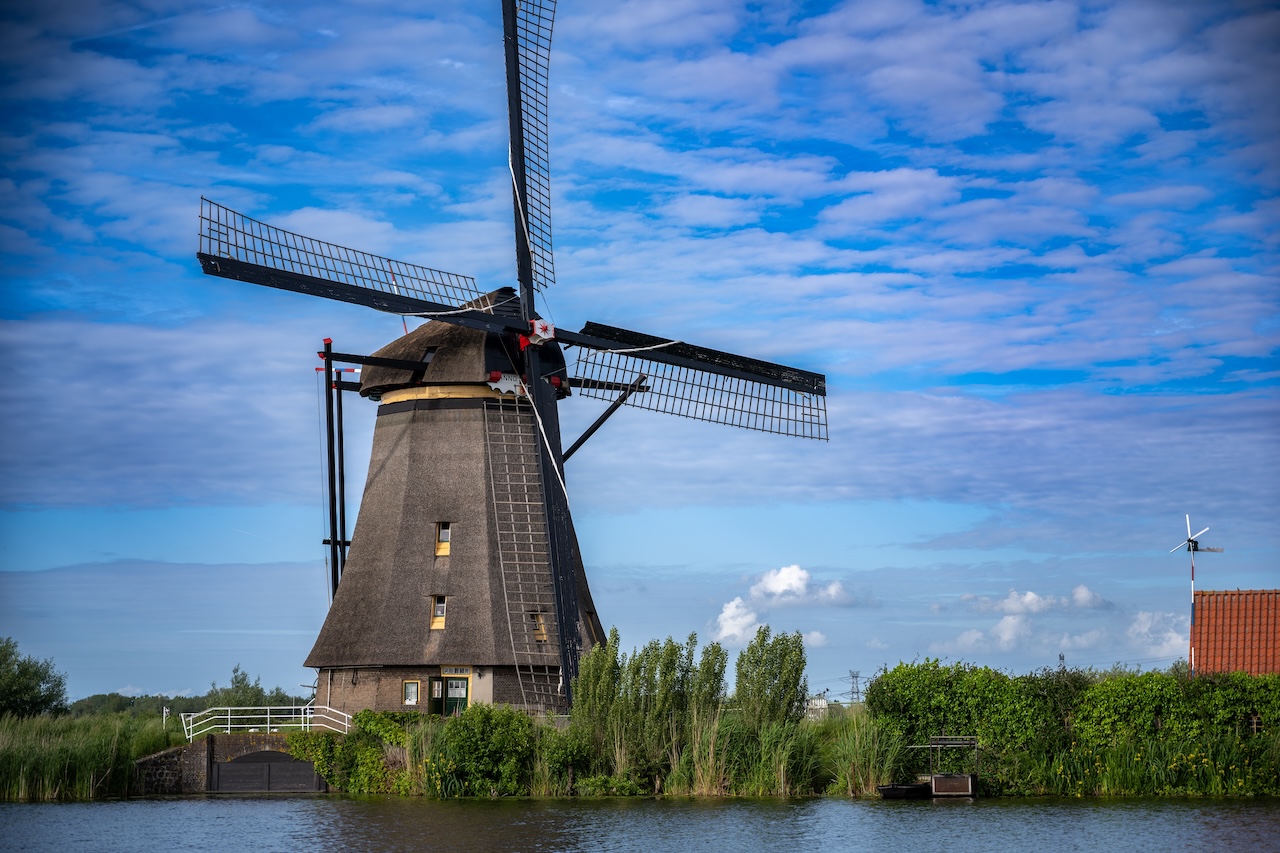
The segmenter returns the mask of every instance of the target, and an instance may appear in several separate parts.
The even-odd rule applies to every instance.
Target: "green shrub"
[[[1280,747],[1280,675],[1250,676],[1240,673],[1189,677],[1185,667],[1175,666],[1168,672],[1045,670],[1016,678],[985,668],[927,660],[881,672],[868,688],[867,706],[879,727],[897,733],[906,744],[924,744],[932,734],[976,734],[981,746],[980,791],[989,794],[1140,795],[1195,794],[1216,795],[1269,793],[1276,790]],[[965,756],[956,751],[941,770],[964,770]]]
[[[508,707],[473,703],[460,715],[449,720],[443,731],[444,752],[456,766],[456,774],[466,793],[476,796],[509,796],[527,793],[534,745],[534,722],[528,714]]]

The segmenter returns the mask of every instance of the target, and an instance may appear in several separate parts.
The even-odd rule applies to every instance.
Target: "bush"
[[[933,734],[977,735],[981,749],[981,789],[986,793],[1011,794],[1262,794],[1277,789],[1275,756],[1280,755],[1280,674],[1253,677],[1240,673],[1188,677],[1184,666],[1161,672],[1069,670],[1063,667],[1018,677],[960,663],[944,666],[933,659],[880,672],[867,690],[867,707],[880,728],[896,733],[907,744],[924,744]],[[941,770],[972,770],[958,751]]]
[[[509,796],[527,793],[534,745],[533,720],[528,714],[508,707],[473,703],[458,717],[449,720],[443,731],[445,752],[456,767],[456,773],[466,793],[477,796]]]

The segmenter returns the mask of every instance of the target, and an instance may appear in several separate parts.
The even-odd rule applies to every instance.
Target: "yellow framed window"
[[[420,682],[416,680],[407,680],[402,683],[403,705],[417,705],[419,701]]]
[[[451,522],[438,522],[436,528],[436,534],[435,552],[436,556],[447,556],[450,554],[451,532]]]
[[[432,630],[442,629],[445,627],[446,611],[446,596],[442,595],[433,596],[432,611],[430,626]]]
[[[535,642],[544,643],[547,641],[547,634],[544,614],[540,612],[530,612],[528,615]]]

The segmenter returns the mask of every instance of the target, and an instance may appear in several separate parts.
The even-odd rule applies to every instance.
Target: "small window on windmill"
[[[451,531],[451,522],[439,522],[437,525],[437,531],[435,552],[437,556],[448,556],[450,553]]]
[[[547,641],[547,635],[544,614],[540,612],[530,612],[528,615],[535,642],[544,643]]]
[[[403,681],[403,704],[408,705],[418,705],[420,681]]]
[[[430,625],[430,629],[436,630],[445,628],[446,609],[446,596],[440,595],[433,596],[433,607]]]

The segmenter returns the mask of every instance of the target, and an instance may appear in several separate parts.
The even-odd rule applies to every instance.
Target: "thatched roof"
[[[494,508],[494,464],[486,434],[487,407],[497,406],[486,384],[489,370],[512,371],[511,340],[433,320],[376,352],[376,356],[419,361],[430,351],[432,356],[421,373],[369,366],[362,374],[362,395],[415,386],[452,386],[450,398],[411,399],[380,406],[364,496],[341,583],[306,666],[327,667],[460,664],[515,665],[498,541],[499,513],[511,510]],[[583,647],[604,638],[573,537]],[[446,629],[430,630],[433,597],[447,596]],[[450,522],[452,535],[449,556],[436,556],[436,529],[439,522]],[[553,442],[560,440],[554,411],[545,426]],[[558,665],[558,650],[548,643],[546,664]],[[531,412],[526,412],[527,429],[533,442],[537,440]],[[554,346],[543,345],[544,357],[555,352],[562,370],[563,358]],[[504,406],[528,409],[508,398]],[[547,371],[558,369],[554,357]],[[549,589],[549,566],[544,579]]]

